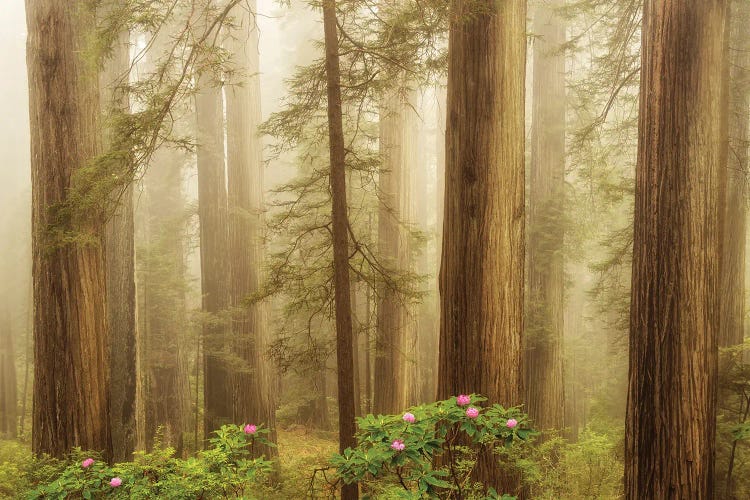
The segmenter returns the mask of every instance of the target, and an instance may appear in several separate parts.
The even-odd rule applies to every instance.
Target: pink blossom
[[[512,419],[512,418],[506,422],[506,426],[511,429],[517,426],[518,423],[516,419]]]
[[[478,409],[473,407],[469,407],[466,411],[466,416],[472,419],[476,419],[477,418],[479,414],[479,410]]]
[[[244,433],[247,434],[251,434],[251,435],[256,433],[257,429],[256,425],[248,424],[244,427]]]
[[[109,483],[111,487],[119,487],[122,483],[122,482],[121,478],[117,477],[115,477],[111,479]]]
[[[402,451],[405,449],[405,445],[403,441],[404,440],[397,439],[392,442],[391,447],[394,450],[398,451]]]
[[[87,468],[94,464],[94,460],[91,458],[86,458],[88,459],[83,460],[81,464],[81,465],[83,468]]]
[[[470,398],[468,395],[462,394],[458,396],[456,400],[458,405],[460,406],[464,406],[470,404]]]
[[[416,420],[415,416],[412,413],[408,412],[407,412],[402,417],[404,421],[410,423],[414,423]]]

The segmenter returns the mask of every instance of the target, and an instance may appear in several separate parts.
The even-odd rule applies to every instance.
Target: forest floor
[[[337,433],[310,429],[298,428],[290,430],[278,429],[278,440],[280,471],[280,481],[276,487],[265,492],[264,497],[270,500],[283,500],[299,498],[330,498],[330,492],[324,475],[332,476],[329,471],[324,470],[331,456],[338,451]]]

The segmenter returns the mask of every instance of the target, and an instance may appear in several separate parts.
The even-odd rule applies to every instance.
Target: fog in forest
[[[0,498],[374,498],[749,498],[750,489],[750,343],[748,339],[747,188],[750,97],[750,1],[665,0],[466,0],[4,0],[0,24],[3,112],[0,116],[0,379]]]

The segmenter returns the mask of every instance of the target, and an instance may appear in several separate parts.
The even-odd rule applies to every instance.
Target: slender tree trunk
[[[725,206],[721,215],[723,224],[722,271],[720,300],[721,314],[721,327],[719,331],[719,346],[724,347],[742,343],[744,335],[745,297],[745,271],[747,212],[748,136],[750,121],[750,36],[747,31],[747,27],[750,22],[750,2],[736,0],[732,2],[731,29],[729,52],[730,78],[728,139],[729,147],[727,162],[727,181]]]
[[[15,439],[17,435],[18,400],[17,395],[17,382],[12,327],[9,313],[6,308],[0,316],[0,435],[5,439]]]
[[[508,406],[520,404],[523,393],[521,366],[521,333],[523,329],[524,263],[524,97],[526,34],[526,1],[514,0],[487,4],[480,12],[468,12],[470,2],[452,0],[451,5],[451,22],[449,35],[446,149],[445,214],[440,278],[441,312],[438,400],[462,393],[482,393],[492,401]],[[480,456],[476,469],[476,480],[513,495],[518,481],[510,476],[502,478],[496,461],[491,453]]]
[[[400,205],[399,210],[400,225],[398,263],[398,271],[412,273],[416,272],[416,263],[412,257],[411,227],[414,222],[415,204],[415,181],[419,165],[418,161],[419,141],[419,117],[416,111],[418,104],[416,90],[409,90],[404,99],[401,110],[403,122],[401,145],[401,182],[399,188]],[[403,395],[404,407],[419,404],[419,376],[420,362],[417,348],[419,337],[419,320],[413,299],[406,297],[402,298],[404,312],[402,329],[403,337]]]
[[[356,447],[355,430],[355,412],[353,378],[353,337],[348,254],[349,250],[345,154],[343,129],[336,10],[335,0],[323,0],[323,20],[325,35],[325,43],[330,165],[330,178],[332,205],[332,237],[333,241],[336,332],[338,395],[339,413],[339,448],[342,453],[348,447]],[[342,485],[341,494],[342,500],[352,500],[358,498],[358,484]]]
[[[560,2],[537,7],[534,16],[534,32],[538,37],[534,41],[530,185],[529,197],[528,298],[524,348],[525,396],[526,408],[538,429],[562,429],[564,425],[563,327],[563,293],[564,289],[563,250],[564,227],[561,222],[563,209],[565,162],[565,60],[561,48],[565,41],[565,27],[552,8],[560,6]]]
[[[372,291],[368,283],[366,290],[366,318],[365,341],[365,349],[364,353],[365,359],[365,412],[369,414],[373,412],[373,399],[372,376],[372,355],[374,348],[371,336],[372,326]],[[370,217],[370,228],[371,226],[371,215]]]
[[[48,238],[50,226],[56,222],[50,215],[50,207],[66,200],[73,174],[100,152],[98,78],[81,57],[95,17],[77,2],[61,2],[54,0],[27,0],[27,52],[31,129],[33,246],[35,371],[32,451],[60,457],[75,446],[102,451],[107,457],[111,457],[109,366],[107,346],[106,293],[103,249],[100,244],[81,243],[55,244]],[[102,241],[103,229],[92,222],[90,227],[82,228],[98,243]]]
[[[203,326],[204,372],[204,434],[207,439],[213,431],[232,421],[232,400],[227,358],[230,352],[228,326],[224,317],[230,304],[230,263],[228,258],[228,228],[227,197],[224,152],[224,123],[222,90],[211,80],[209,75],[204,75],[199,80],[200,89],[195,99],[198,143],[197,157],[199,196],[201,279],[203,311],[211,315]]]
[[[415,341],[416,346],[413,387],[415,405],[434,401],[435,393],[437,346],[438,341],[436,316],[437,288],[433,281],[437,274],[434,267],[435,239],[431,238],[422,244],[415,263],[415,271],[421,276],[429,277],[426,283],[429,287],[424,293],[424,299],[416,306]],[[426,129],[424,121],[415,116],[415,135],[416,139],[411,184],[412,205],[413,209],[411,219],[415,225],[419,225],[418,229],[428,235],[432,232],[431,221],[435,214],[435,192],[424,188],[431,185],[435,163],[434,148],[429,147],[434,134]],[[428,106],[423,105],[424,115],[427,116]],[[444,143],[444,134],[437,139]]]
[[[110,357],[111,409],[110,415],[112,431],[113,461],[125,461],[130,459],[135,448],[136,348],[134,230],[133,189],[131,184],[124,192],[114,213],[107,222],[105,233],[106,283],[107,287],[107,318],[110,329],[109,346]],[[106,61],[100,77],[102,106],[106,114],[110,108],[128,109],[127,95],[117,86],[127,83],[130,62],[129,32],[124,32],[115,41],[111,57]],[[110,141],[109,133],[105,132],[105,147]]]
[[[23,382],[21,400],[21,409],[19,431],[21,436],[26,436],[25,431],[25,423],[27,408],[29,381],[30,377],[29,374],[31,366],[31,359],[33,355],[31,351],[32,347],[30,339],[33,333],[34,312],[33,309],[33,280],[29,280],[29,285],[26,317],[26,321],[24,339],[24,367]]]
[[[402,246],[404,242],[401,227],[401,185],[404,179],[403,175],[405,171],[402,153],[403,127],[402,104],[399,94],[394,91],[385,97],[380,109],[379,125],[380,129],[380,152],[382,160],[378,178],[378,250],[380,258],[391,268],[398,269],[401,263]],[[375,356],[375,379],[380,382],[374,386],[374,412],[388,414],[399,412],[405,405],[405,361],[404,357],[406,316],[408,316],[398,289],[390,282],[384,282],[380,287],[377,314],[377,328]]]
[[[359,343],[360,323],[358,316],[357,291],[357,284],[356,280],[351,280],[351,292],[350,290],[352,312],[353,334],[353,376],[354,396],[356,413],[357,417],[362,415],[361,397],[360,368]]]
[[[625,498],[711,498],[713,494],[713,467],[715,428],[720,241],[718,200],[721,180],[722,132],[726,115],[722,106],[725,82],[722,70],[726,14],[727,1],[647,0],[644,7],[638,158],[636,175],[630,341],[630,362],[625,451]]]
[[[435,275],[436,313],[435,350],[432,368],[433,378],[432,387],[433,391],[431,395],[433,399],[437,399],[437,380],[439,376],[439,350],[441,322],[441,312],[440,271],[442,263],[442,249],[445,206],[445,185],[447,110],[447,92],[446,81],[436,86],[437,123],[436,134],[436,225],[436,260]]]
[[[262,144],[257,129],[261,122],[261,100],[259,78],[258,32],[254,24],[254,14],[241,9],[241,29],[226,41],[233,58],[233,62],[242,81],[226,88],[227,121],[229,229],[229,246],[231,305],[235,309],[232,319],[232,330],[235,352],[245,365],[233,374],[233,417],[235,422],[262,422],[275,432],[275,404],[272,397],[270,371],[264,356],[267,337],[266,326],[268,322],[267,305],[263,301],[247,307],[244,302],[247,297],[260,291],[264,258],[263,231],[264,221]],[[261,450],[268,457],[276,455],[275,447]],[[255,1],[251,1],[250,9],[255,11]]]

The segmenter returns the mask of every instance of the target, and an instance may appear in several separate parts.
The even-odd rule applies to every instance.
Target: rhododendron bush
[[[335,455],[332,460],[340,480],[347,483],[360,482],[365,492],[374,495],[386,490],[399,490],[398,498],[510,498],[472,480],[472,474],[478,452],[511,447],[518,440],[525,441],[534,434],[529,425],[528,417],[517,407],[505,408],[497,404],[488,405],[486,398],[474,394],[462,395],[434,403],[410,408],[405,414],[358,417],[358,447],[346,449],[342,455]]]
[[[35,499],[157,498],[245,498],[249,487],[265,477],[272,469],[272,462],[262,458],[253,458],[253,448],[257,446],[276,446],[267,440],[268,428],[249,424],[244,426],[234,425],[223,425],[210,440],[211,447],[194,457],[183,459],[174,458],[172,449],[157,449],[151,453],[137,453],[134,461],[110,466],[104,461],[80,450],[74,450],[69,464],[56,479],[33,490],[28,496]]]

